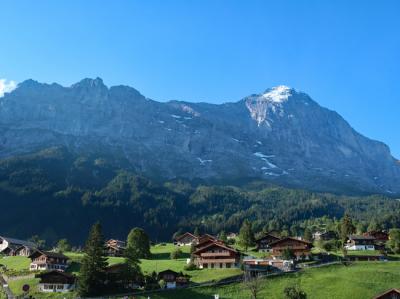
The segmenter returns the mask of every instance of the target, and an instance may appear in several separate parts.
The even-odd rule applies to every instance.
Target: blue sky
[[[107,85],[125,84],[133,86],[147,96],[157,100],[178,99],[192,101],[207,101],[216,103],[236,101],[249,94],[263,91],[269,87],[284,84],[309,93],[321,105],[337,111],[356,129],[364,135],[387,143],[396,157],[400,158],[399,118],[400,102],[398,89],[400,85],[400,1],[219,1],[193,0],[171,1],[90,1],[4,1],[0,0],[0,79],[20,81],[31,78],[44,82],[58,82],[67,86],[85,77],[102,77]]]

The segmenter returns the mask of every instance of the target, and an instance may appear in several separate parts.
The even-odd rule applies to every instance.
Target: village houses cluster
[[[191,246],[191,257],[187,259],[187,264],[193,264],[196,269],[214,269],[241,268],[253,274],[268,273],[281,271],[293,271],[297,261],[313,259],[312,253],[313,243],[298,237],[280,237],[277,232],[266,233],[255,240],[255,250],[262,253],[266,253],[265,257],[259,258],[245,254],[225,241],[221,240],[211,234],[205,234],[198,236],[189,231],[176,237],[174,241],[175,247],[186,246]],[[25,256],[31,260],[29,270],[34,272],[40,280],[38,288],[40,292],[64,292],[72,290],[76,287],[76,277],[64,271],[70,266],[69,258],[62,253],[53,251],[43,251],[32,242],[4,237],[0,237],[0,254],[7,256]],[[388,239],[388,234],[384,231],[371,231],[362,235],[349,235],[344,246],[345,250],[356,251],[381,250]],[[157,278],[166,282],[165,288],[173,288],[186,286],[190,283],[189,276],[169,269],[158,273]],[[110,239],[104,244],[107,256],[123,257],[127,242],[114,239]],[[335,233],[330,231],[316,232],[312,236],[314,241],[326,241],[336,238]],[[116,273],[120,270],[118,264],[106,268],[111,273]],[[227,237],[227,241],[237,239],[236,234],[230,233]],[[373,260],[374,256],[366,255],[366,259]],[[363,260],[363,254],[354,257]],[[289,250],[291,257],[286,257]]]

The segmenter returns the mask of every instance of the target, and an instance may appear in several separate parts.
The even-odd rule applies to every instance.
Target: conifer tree
[[[79,283],[79,287],[78,291],[81,296],[88,296],[99,295],[104,290],[105,274],[105,270],[107,266],[107,261],[105,254],[104,240],[100,223],[97,223],[92,226],[85,247],[85,252],[80,270]]]
[[[342,241],[345,242],[348,236],[355,233],[356,229],[354,225],[350,216],[346,213],[342,219],[340,226],[340,233]]]
[[[255,238],[250,221],[249,221],[246,219],[243,223],[241,228],[239,232],[239,244],[247,251],[249,247],[254,246],[255,242]]]

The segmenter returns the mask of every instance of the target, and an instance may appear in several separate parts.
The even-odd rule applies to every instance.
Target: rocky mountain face
[[[125,86],[106,87],[100,78],[83,80],[69,87],[53,84],[42,84],[32,80],[28,80],[18,85],[16,89],[0,98],[0,159],[31,152],[52,146],[64,146],[72,152],[88,152],[111,157],[126,167],[153,178],[164,179],[180,178],[213,181],[238,181],[246,179],[262,179],[285,185],[322,191],[357,192],[400,193],[400,163],[391,156],[389,148],[383,143],[369,139],[356,132],[340,115],[320,106],[305,93],[283,86],[268,89],[264,93],[251,95],[239,101],[219,105],[204,103],[192,103],[177,101],[162,103],[147,98],[131,87]]]

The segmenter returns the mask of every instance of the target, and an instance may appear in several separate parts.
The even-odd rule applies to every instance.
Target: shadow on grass
[[[170,257],[170,253],[166,252],[162,252],[164,253],[154,253],[151,255],[151,259],[154,260],[167,260],[171,259]],[[182,253],[181,255],[180,253],[179,259],[190,258],[190,254],[188,253]]]

